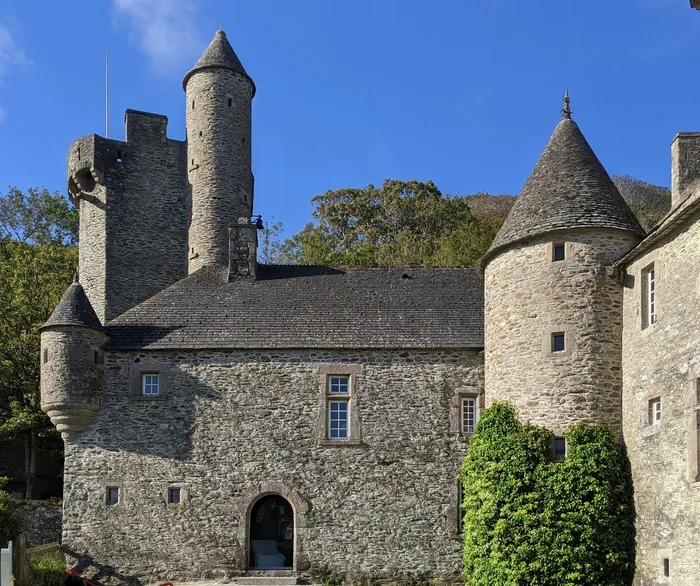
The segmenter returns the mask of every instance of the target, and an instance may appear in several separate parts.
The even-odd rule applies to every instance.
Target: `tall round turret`
[[[621,372],[622,286],[611,265],[637,244],[644,232],[570,115],[567,107],[546,148],[490,248],[480,262],[485,284],[485,390],[487,403],[502,399],[514,405],[523,421],[545,426],[559,436],[576,423],[603,424],[619,433],[621,429]]]
[[[81,285],[76,282],[70,286],[49,319],[41,328],[41,407],[65,440],[72,439],[90,425],[103,404],[104,386],[103,346],[107,340],[107,336]]]
[[[253,179],[251,163],[251,108],[255,87],[232,48],[224,32],[220,30],[194,67],[185,77],[183,83],[186,93],[187,159],[189,180],[191,185],[192,211],[189,233],[188,268],[190,274],[203,266],[216,265],[228,265],[229,245],[229,225],[236,224],[238,217],[251,217],[253,202]]]

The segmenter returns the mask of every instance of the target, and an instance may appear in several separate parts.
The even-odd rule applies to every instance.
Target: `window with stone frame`
[[[654,262],[643,269],[641,273],[641,285],[642,329],[645,329],[657,322],[658,318],[657,295],[656,296],[657,282],[657,273],[655,269]]]
[[[462,397],[460,401],[460,431],[464,434],[473,434],[478,420],[478,397]]]
[[[160,395],[160,380],[159,373],[142,373],[141,377],[142,383],[142,395],[148,397],[154,397]]]
[[[328,375],[327,380],[327,439],[331,441],[346,441],[350,439],[350,375]]]
[[[654,425],[661,423],[662,410],[661,397],[656,397],[648,401],[648,425]]]
[[[111,486],[106,487],[105,501],[108,506],[113,506],[119,503],[120,499],[120,492],[119,487]]]
[[[180,504],[181,500],[181,487],[169,487],[167,492],[168,498],[168,504]]]
[[[552,261],[557,262],[565,260],[565,248],[566,248],[564,243],[554,243],[552,249]]]

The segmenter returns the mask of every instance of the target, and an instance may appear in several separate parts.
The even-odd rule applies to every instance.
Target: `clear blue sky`
[[[558,120],[563,90],[570,89],[574,116],[610,173],[627,173],[654,183],[669,185],[669,145],[676,131],[700,131],[700,13],[691,9],[687,0],[581,0],[577,2],[504,0],[121,0],[3,0],[0,23],[0,191],[13,184],[21,188],[37,185],[65,193],[65,154],[71,141],[81,135],[104,132],[104,51],[109,49],[111,77],[111,137],[123,139],[123,111],[129,107],[168,115],[170,137],[184,138],[184,97],[180,80],[210,42],[220,22],[258,89],[254,104],[253,149],[257,213],[284,221],[290,234],[310,219],[309,198],[328,189],[380,183],[386,178],[434,180],[444,193],[518,193]]]

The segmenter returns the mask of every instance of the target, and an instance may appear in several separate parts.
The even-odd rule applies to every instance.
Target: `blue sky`
[[[504,0],[117,0],[4,0],[0,20],[0,192],[8,186],[43,186],[65,193],[65,154],[73,138],[90,133],[104,134],[104,51],[110,50],[110,136],[123,140],[123,112],[129,107],[168,115],[170,137],[184,138],[184,96],[180,80],[208,45],[220,23],[258,88],[254,102],[253,154],[256,183],[256,213],[283,221],[291,235],[310,219],[309,198],[328,189],[381,183],[385,178],[432,180],[446,193],[518,193],[559,118],[563,91],[570,89],[574,116],[610,173],[627,173],[654,183],[669,185],[669,145],[676,131],[700,131],[700,65],[697,60],[700,13],[691,9],[687,0],[581,0],[577,2]]]

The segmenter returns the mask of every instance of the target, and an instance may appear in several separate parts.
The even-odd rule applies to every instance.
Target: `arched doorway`
[[[249,542],[250,568],[254,570],[270,570],[293,569],[294,533],[294,512],[290,503],[281,496],[272,494],[262,497],[252,506],[249,527]]]

